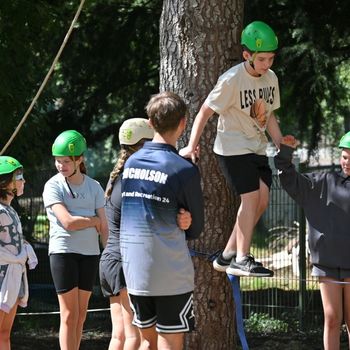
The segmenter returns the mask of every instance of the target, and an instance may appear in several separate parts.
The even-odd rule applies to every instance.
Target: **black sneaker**
[[[222,251],[218,256],[213,262],[213,265],[214,269],[220,272],[226,272],[226,270],[230,265],[231,261],[235,259],[235,257],[234,257],[231,259],[227,259],[223,258],[222,253]]]
[[[226,269],[226,273],[237,276],[263,277],[273,277],[274,272],[266,268],[260,263],[255,262],[254,257],[250,254],[245,256],[244,260],[238,263],[235,259],[232,259],[230,266]]]

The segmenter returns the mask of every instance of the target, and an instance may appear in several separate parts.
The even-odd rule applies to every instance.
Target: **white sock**
[[[240,263],[241,262],[245,259],[246,255],[243,255],[238,253],[236,257],[236,262]]]

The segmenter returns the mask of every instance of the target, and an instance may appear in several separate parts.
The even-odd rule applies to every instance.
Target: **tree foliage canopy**
[[[82,132],[87,139],[89,146],[93,146],[100,141],[104,142],[108,136],[112,136],[112,144],[117,145],[117,132],[122,121],[128,117],[144,115],[144,106],[150,94],[158,90],[159,43],[158,25],[161,9],[160,1],[149,0],[121,1],[123,0],[105,1],[91,0],[86,2],[77,25],[45,90],[27,122],[7,152],[19,157],[25,163],[42,165],[39,161],[49,157],[52,142],[59,132],[66,129],[76,129]],[[1,148],[5,143],[20,120],[47,72],[73,18],[79,2],[37,1],[18,0],[11,2],[1,2],[0,7],[1,34],[0,43],[1,56],[6,58],[2,64],[0,76],[1,119],[6,124],[2,127]]]

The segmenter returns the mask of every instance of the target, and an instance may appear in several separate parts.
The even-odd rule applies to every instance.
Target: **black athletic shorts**
[[[99,267],[100,283],[102,292],[105,297],[116,296],[120,294],[120,289],[126,288],[126,284],[121,261],[114,259],[101,259]]]
[[[160,333],[180,333],[194,331],[195,321],[193,310],[193,292],[189,292],[181,295],[165,296],[137,296],[129,294],[131,307],[134,312],[133,324],[140,328],[148,328],[156,326],[156,331]]]
[[[73,253],[58,253],[50,255],[50,267],[53,280],[57,294],[63,294],[77,287],[82,290],[88,291],[92,291],[94,283],[95,282],[98,269],[99,255],[85,255]]]
[[[317,277],[328,277],[333,278],[339,280],[343,280],[346,278],[350,278],[350,269],[335,268],[331,268],[315,264],[312,268],[312,272],[311,275]]]
[[[228,156],[217,155],[220,166],[228,184],[236,193],[240,195],[258,190],[260,187],[259,180],[261,179],[270,189],[272,181],[272,172],[268,162],[268,158],[263,155],[251,154]]]

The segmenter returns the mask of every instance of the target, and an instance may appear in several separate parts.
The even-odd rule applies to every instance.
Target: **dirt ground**
[[[247,336],[248,345],[250,350],[269,350],[273,349],[294,350],[322,350],[322,338],[318,335],[288,334],[281,335],[268,335],[264,336],[252,335]],[[14,332],[12,336],[12,349],[17,350],[59,350],[58,339],[58,335],[56,332],[42,330],[38,332],[34,332],[25,335],[21,332]],[[109,339],[110,335],[109,332],[95,331],[86,331],[84,333],[80,349],[83,350],[103,350],[108,348]],[[341,350],[348,349],[345,337],[342,338]],[[237,350],[241,348],[238,346]],[[200,350],[206,350],[204,349],[197,349]]]
[[[56,332],[48,331],[41,331],[39,332],[33,332],[30,334],[22,334],[22,332],[14,332],[11,338],[11,344],[13,350],[59,350],[58,335]],[[89,332],[85,332],[82,341],[80,349],[83,350],[99,350],[108,349],[108,346],[110,337],[110,333]]]
[[[58,334],[59,320],[59,316],[42,318],[41,316],[28,319],[16,317],[11,339],[12,345],[12,350],[59,350]],[[269,350],[273,349],[292,350],[322,350],[322,333],[320,329],[318,332],[305,334],[298,332],[292,332],[277,334],[273,333],[264,335],[256,333],[246,333],[249,350]],[[94,317],[88,317],[83,334],[80,350],[107,350],[110,338],[110,332],[111,326],[109,317],[103,314],[95,314]],[[340,350],[349,350],[347,343],[347,334],[344,326],[341,335],[341,345]],[[241,349],[238,342],[237,350]],[[206,349],[194,349],[197,350],[208,350]]]

